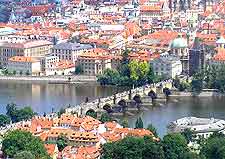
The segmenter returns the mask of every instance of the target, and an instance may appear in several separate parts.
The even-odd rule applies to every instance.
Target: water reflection
[[[59,108],[69,104],[76,105],[84,101],[87,96],[91,100],[95,98],[108,96],[116,92],[116,88],[110,87],[105,87],[89,85],[61,84],[36,83],[36,84],[20,82],[21,83],[9,82],[0,82],[0,112],[5,114],[5,108],[6,104],[13,102],[18,105],[25,106],[31,106],[37,112],[41,113],[46,112],[50,112],[54,107],[54,110],[59,110]]]

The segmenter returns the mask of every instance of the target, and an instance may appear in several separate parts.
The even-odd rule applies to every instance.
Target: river
[[[19,106],[31,106],[35,112],[38,112],[39,114],[51,112],[52,108],[56,111],[63,107],[67,105],[76,105],[84,101],[87,96],[90,100],[95,98],[107,96],[122,90],[114,87],[105,87],[83,84],[79,85],[75,84],[56,84],[38,83],[16,82],[6,82],[0,81],[0,113],[5,113],[5,106],[9,103],[15,103]],[[156,127],[161,137],[166,134],[167,131],[166,126],[169,122],[186,116],[207,117],[212,117],[216,118],[225,119],[225,97],[220,98],[206,97],[197,98],[189,97],[180,97],[176,100],[172,99],[171,101],[164,105],[154,107],[150,106],[148,107],[149,109],[139,113],[133,116],[128,116],[129,125],[133,127],[137,118],[141,116],[146,127],[150,122]]]

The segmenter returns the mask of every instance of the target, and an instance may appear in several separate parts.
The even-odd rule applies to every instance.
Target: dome
[[[178,37],[171,42],[170,47],[171,48],[187,48],[188,47],[187,40],[183,38],[180,36]]]
[[[225,44],[225,38],[224,40],[223,36],[221,36],[220,39],[219,38],[216,42],[216,44]]]

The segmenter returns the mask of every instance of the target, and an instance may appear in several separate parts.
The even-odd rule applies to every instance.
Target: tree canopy
[[[15,156],[14,154],[14,159],[35,159],[35,157],[31,152],[27,151],[20,151],[22,152],[18,152]]]
[[[44,146],[44,144],[39,137],[35,137],[29,132],[18,130],[14,130],[9,132],[4,136],[2,144],[2,150],[5,156],[12,157],[19,152],[26,151],[30,152],[31,153],[36,157],[34,158],[46,158],[48,157],[47,152]]]
[[[103,74],[98,76],[98,81],[103,85],[111,85],[130,86],[139,86],[147,83],[151,83],[155,81],[157,79],[153,72],[152,68],[151,68],[149,63],[135,60],[130,60],[129,57],[129,51],[127,50],[125,50],[122,55],[122,57],[121,64],[119,65],[117,70],[115,69],[106,69],[103,73]]]
[[[143,128],[144,126],[143,127],[143,122],[141,117],[140,117],[136,120],[135,127],[136,128]]]
[[[211,138],[210,136],[202,146],[201,150],[201,154],[205,156],[206,159],[224,159],[225,157],[225,140],[224,136],[212,136]]]
[[[32,118],[36,113],[32,111],[34,110],[31,109],[31,107],[26,107],[19,109],[18,110],[17,105],[12,103],[13,104],[8,104],[6,107],[6,112],[7,110],[6,114],[11,120],[13,122],[18,122],[24,120],[28,120]]]
[[[162,143],[163,143],[163,147],[165,155],[165,158],[168,159],[181,159],[186,152],[188,152],[187,142],[185,138],[185,137],[178,133],[173,133],[175,134],[169,134],[165,136],[164,137]]]
[[[212,89],[218,89],[219,91],[224,93],[225,91],[225,65],[223,64],[222,64],[218,66],[215,65],[207,66],[204,70],[200,71],[195,74],[194,73],[192,84],[192,90],[198,92],[200,92],[203,88]]]
[[[113,121],[113,120],[109,115],[108,113],[105,113],[101,114],[101,115],[99,120],[103,123],[111,121]]]
[[[0,127],[2,127],[3,125],[3,127],[7,125],[8,124],[10,124],[10,118],[8,116],[1,114],[0,115]]]
[[[119,141],[105,144],[103,146],[102,159],[164,159],[164,155],[162,147],[160,143],[161,142],[152,141],[154,140],[150,137],[139,138],[137,137],[127,137]]]

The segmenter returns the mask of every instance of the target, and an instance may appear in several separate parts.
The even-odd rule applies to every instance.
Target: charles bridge
[[[102,98],[96,99],[92,101],[86,103],[82,103],[73,107],[68,108],[67,107],[66,112],[71,113],[76,113],[80,116],[85,115],[87,111],[91,109],[95,110],[104,109],[104,106],[110,106],[112,107],[119,103],[122,100],[130,100],[134,98],[136,96],[144,97],[148,96],[150,92],[152,92],[156,94],[163,94],[163,89],[166,88],[171,89],[172,87],[172,80],[168,80],[164,81],[157,83],[150,84],[135,88],[130,90],[115,94],[114,95]]]

